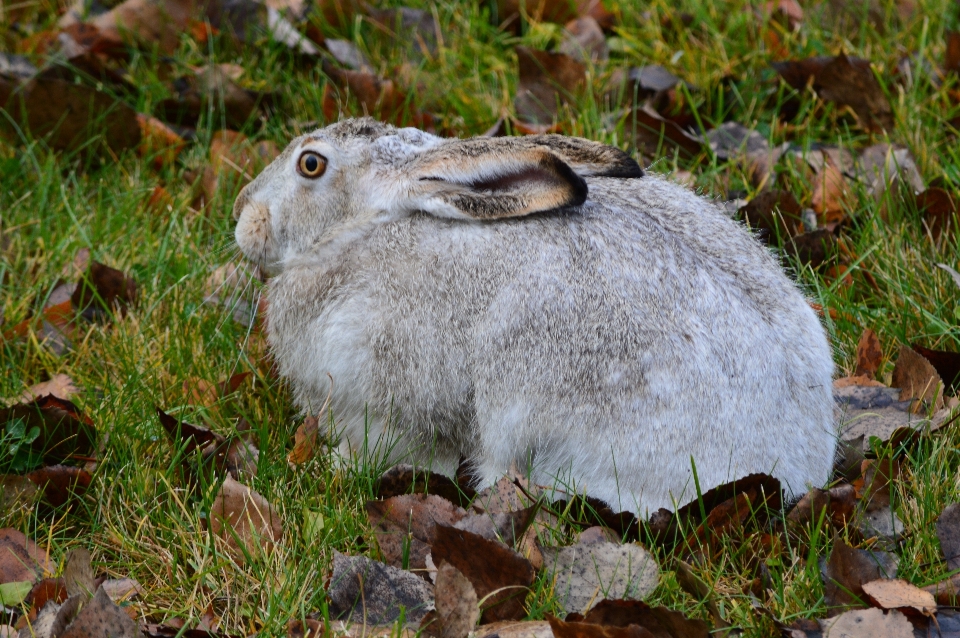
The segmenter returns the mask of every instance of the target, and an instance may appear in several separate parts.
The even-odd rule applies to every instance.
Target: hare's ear
[[[579,206],[586,200],[587,186],[583,179],[557,155],[543,147],[523,148],[497,144],[484,139],[450,141],[423,152],[404,169],[405,177],[411,181],[401,199],[400,207],[409,211],[421,211],[441,217],[464,219],[489,220],[523,216],[569,206]]]
[[[638,178],[644,175],[638,163],[625,152],[615,147],[581,138],[558,135],[534,135],[514,139],[526,146],[545,146],[559,156],[581,176],[597,176],[627,178]]]

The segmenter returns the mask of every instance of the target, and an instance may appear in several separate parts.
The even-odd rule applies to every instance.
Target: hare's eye
[[[319,178],[325,171],[327,163],[326,158],[316,152],[310,151],[305,151],[299,158],[297,167],[300,174],[305,177],[310,178]]]

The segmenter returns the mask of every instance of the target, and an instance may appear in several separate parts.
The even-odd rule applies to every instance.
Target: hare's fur
[[[238,241],[247,256],[277,275],[269,282],[268,335],[282,376],[290,381],[297,403],[307,411],[321,406],[333,383],[331,409],[343,431],[344,448],[358,449],[366,437],[377,438],[391,419],[400,439],[394,451],[450,469],[464,456],[472,460],[482,483],[494,482],[514,464],[533,469],[534,481],[552,483],[559,476],[616,508],[645,512],[694,499],[693,460],[702,491],[753,472],[772,473],[795,495],[827,481],[835,451],[830,350],[818,317],[772,256],[743,228],[690,190],[657,177],[601,177],[604,171],[557,149],[524,150],[520,142],[442,140],[423,133],[360,120],[340,123],[298,139],[237,198]],[[488,210],[524,209],[516,216],[472,216],[461,195],[436,191],[437,171],[457,189],[465,188],[477,161],[508,163],[524,152],[557,155],[581,176],[567,179],[550,167],[541,196]],[[296,174],[295,163],[302,148],[313,148],[329,159],[324,177],[310,181]],[[463,197],[496,197],[500,182],[484,173],[484,190]],[[576,203],[577,178],[586,183],[586,201]],[[524,200],[521,190],[507,195]]]

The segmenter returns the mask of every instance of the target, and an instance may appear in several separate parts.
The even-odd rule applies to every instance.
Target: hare
[[[343,121],[300,137],[239,194],[234,207],[236,241],[246,257],[268,273],[267,340],[299,407],[316,411],[329,395],[345,455],[363,448],[365,441],[396,435],[392,454],[450,472],[466,456],[480,485],[493,483],[513,465],[529,469],[537,483],[567,486],[639,515],[695,499],[694,470],[702,491],[754,472],[771,473],[794,495],[827,481],[835,456],[831,350],[816,314],[773,257],[746,229],[689,189],[643,172],[628,154],[600,143],[557,135],[504,138],[443,139],[412,128],[395,128],[368,118]]]

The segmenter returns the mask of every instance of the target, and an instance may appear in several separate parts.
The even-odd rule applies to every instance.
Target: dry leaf
[[[863,589],[874,605],[883,609],[897,609],[905,613],[912,613],[932,617],[936,610],[935,596],[906,581],[899,579],[880,579],[863,584]]]
[[[53,574],[54,568],[45,551],[22,533],[12,528],[0,529],[0,584],[28,581],[32,584],[41,576],[46,573]]]
[[[31,505],[38,492],[36,485],[26,477],[15,475],[4,475],[0,474],[0,511],[12,512],[18,507]]]
[[[180,34],[185,31],[197,7],[195,0],[125,0],[110,10],[90,19],[89,23],[108,39],[119,41],[130,39],[139,44],[149,46],[156,44],[162,52],[169,55],[178,47]]]
[[[467,512],[439,496],[418,494],[393,497],[383,501],[368,501],[365,507],[370,524],[373,529],[385,563],[394,567],[409,569],[413,571],[426,569],[425,558],[436,538],[438,525],[451,526],[465,517]],[[402,564],[406,556],[407,565]]]
[[[943,383],[934,366],[921,355],[907,346],[903,345],[893,371],[891,385],[900,389],[899,401],[917,400],[912,404],[911,411],[916,414],[925,413],[931,409],[936,412],[943,408]]]
[[[790,86],[799,91],[804,91],[809,82],[822,100],[835,102],[842,106],[849,106],[857,116],[862,126],[869,130],[880,128],[890,129],[893,124],[892,110],[888,100],[874,74],[869,61],[857,58],[850,58],[843,54],[833,58],[823,57],[775,63],[773,67]]]
[[[895,610],[887,613],[879,609],[866,609],[849,611],[825,623],[824,638],[845,638],[859,636],[874,638],[913,638],[914,634],[913,627],[907,618],[901,613]]]
[[[903,192],[906,196],[911,196],[924,190],[924,182],[914,159],[909,149],[882,143],[869,146],[861,152],[856,164],[855,171],[858,179],[867,186],[873,196],[879,201],[889,191],[894,193]],[[846,166],[840,166],[841,170],[847,171]]]
[[[593,17],[587,16],[568,22],[565,26],[563,40],[559,47],[559,52],[583,63],[591,63],[595,64],[606,61],[609,56],[609,49],[601,27]]]
[[[113,638],[141,638],[141,633],[136,623],[119,607],[115,604],[101,586],[96,592],[92,599],[84,605],[73,621],[59,638],[89,638],[93,636],[109,636]]]
[[[951,234],[955,231],[958,225],[958,211],[956,202],[951,194],[941,188],[932,187],[916,195],[915,202],[917,209],[923,216],[923,223],[934,239],[939,240],[944,233]]]
[[[924,415],[911,412],[914,401],[900,401],[901,390],[880,386],[849,385],[841,388],[835,387],[833,392],[837,413],[837,422],[840,426],[840,438],[843,445],[862,454],[871,452],[871,439],[875,437],[885,443],[906,428],[919,432],[931,432],[936,430],[946,422],[949,415],[949,410],[941,410],[929,419]]]
[[[632,134],[635,145],[640,152],[647,156],[656,157],[677,152],[684,156],[693,157],[704,151],[706,147],[701,139],[693,135],[671,120],[666,119],[646,105],[642,105],[628,113],[625,125],[627,130]]]
[[[26,390],[21,395],[18,400],[22,403],[27,403],[43,396],[51,395],[62,400],[68,401],[74,395],[79,393],[80,391],[70,376],[62,373],[56,375],[47,381],[35,384]]]
[[[40,489],[46,502],[55,507],[59,507],[84,494],[92,483],[92,476],[87,469],[61,465],[42,467],[29,473],[25,476]]]
[[[75,150],[82,147],[85,152],[102,150],[104,145],[115,154],[137,146],[140,142],[140,130],[135,110],[108,94],[83,84],[56,78],[37,77],[17,86],[0,75],[0,106],[19,127],[36,138],[46,138],[48,145],[57,150]],[[5,120],[2,129],[16,135]],[[90,139],[97,139],[100,143],[89,145]]]
[[[553,124],[557,119],[559,107],[573,102],[584,86],[586,78],[586,69],[582,63],[570,56],[562,53],[551,53],[520,46],[516,50],[519,72],[519,83],[514,103],[514,107],[520,120],[537,124]]]
[[[294,447],[288,455],[287,459],[290,464],[295,466],[303,464],[310,460],[315,456],[318,445],[318,418],[308,415],[297,429],[295,433],[295,442]]]
[[[95,576],[92,564],[92,556],[87,549],[81,547],[70,550],[66,557],[62,576],[68,597],[78,595],[91,598],[96,590],[95,583]]]
[[[463,506],[469,505],[471,500],[478,494],[464,482],[463,484],[454,481],[441,474],[417,468],[411,465],[401,464],[388,469],[378,480],[374,487],[373,492],[379,499],[386,499],[395,496],[413,493],[433,494],[441,497],[453,503],[458,503]],[[479,496],[478,501],[482,500]]]
[[[854,376],[863,376],[871,379],[875,378],[882,361],[882,351],[879,340],[875,332],[867,327],[862,334],[858,343],[856,365]]]
[[[659,568],[653,556],[637,544],[593,543],[560,548],[543,548],[545,565],[555,580],[555,594],[561,607],[569,612],[583,613],[591,606],[606,598],[625,599],[642,599],[653,591],[659,582]]]
[[[433,606],[434,587],[425,580],[408,572],[374,561],[362,556],[347,556],[334,551],[333,570],[328,589],[330,600],[330,616],[362,625],[382,625],[394,622],[404,613],[406,622],[419,623]]]
[[[93,261],[79,282],[71,297],[72,307],[84,318],[92,321],[106,319],[110,313],[117,312],[123,317],[127,309],[137,301],[138,289],[136,282],[121,271],[97,262]]]
[[[482,608],[482,621],[493,622],[500,620],[515,620],[525,617],[524,601],[535,576],[533,567],[529,561],[516,552],[499,543],[465,531],[439,525],[435,531],[436,536],[431,548],[432,560],[438,564],[445,561],[460,571],[472,584],[479,598],[484,601]]]
[[[954,503],[944,509],[937,521],[936,531],[944,558],[950,571],[960,570],[960,504]]]
[[[831,553],[822,574],[825,586],[824,597],[830,615],[835,615],[850,607],[865,606],[866,597],[863,588],[863,584],[883,578],[894,578],[896,574],[896,556],[885,552],[871,552],[854,549],[836,537]]]
[[[682,613],[659,607],[654,608],[641,601],[608,599],[602,601],[590,609],[584,617],[579,614],[568,614],[566,621],[614,627],[628,627],[632,625],[646,629],[656,638],[707,638],[710,634],[709,626],[703,620],[687,618]]]
[[[273,506],[262,496],[248,487],[239,483],[228,475],[211,505],[209,523],[214,534],[224,540],[229,548],[235,550],[245,549],[247,554],[257,555],[260,549],[268,550],[281,538],[283,531],[280,516]],[[242,558],[242,552],[236,551],[236,555]]]
[[[58,463],[71,459],[75,460],[80,459],[85,460],[93,456],[95,449],[96,431],[91,420],[82,415],[74,404],[51,395],[46,395],[28,403],[20,403],[6,409],[0,409],[0,423],[8,423],[18,420],[22,421],[27,432],[36,427],[39,431],[39,435],[30,445],[31,451],[38,456],[42,456],[45,463]]]
[[[433,622],[426,626],[425,633],[441,638],[465,638],[475,627],[480,615],[477,594],[469,580],[458,570],[447,562],[441,562],[438,570],[436,582],[436,610]]]
[[[752,229],[758,230],[757,236],[765,242],[774,244],[788,239],[803,229],[802,214],[802,208],[793,195],[789,191],[773,190],[767,190],[760,193],[737,211],[744,219]]]
[[[828,226],[843,221],[846,215],[845,207],[848,196],[845,177],[838,166],[824,154],[825,162],[822,169],[815,175],[812,185],[812,192],[811,206],[818,216],[821,223]]]
[[[139,156],[149,161],[154,169],[159,171],[165,166],[173,165],[179,155],[186,147],[186,142],[182,137],[156,118],[148,115],[138,114],[137,118],[141,134],[141,139],[137,151]]]

